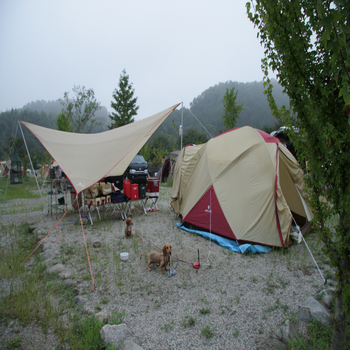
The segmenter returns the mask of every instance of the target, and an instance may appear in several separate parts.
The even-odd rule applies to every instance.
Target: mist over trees
[[[237,93],[236,103],[239,105],[244,104],[236,124],[236,128],[247,125],[264,130],[269,132],[276,129],[277,120],[272,115],[264,91],[263,82],[257,82],[243,83],[228,81],[208,88],[193,100],[190,104],[190,108],[179,108],[172,113],[168,119],[164,122],[147,143],[149,157],[148,161],[152,161],[155,155],[153,151],[160,143],[165,154],[180,147],[179,127],[181,123],[181,117],[183,112],[183,145],[190,143],[203,143],[225,130],[222,117],[224,110],[222,100],[227,90],[234,88]],[[30,102],[20,109],[14,109],[0,113],[0,159],[4,160],[7,156],[3,149],[8,145],[8,137],[14,136],[18,120],[28,122],[49,128],[56,129],[57,116],[62,112],[62,106],[60,101],[41,101]],[[99,124],[92,129],[92,133],[107,131],[110,121],[109,114],[106,107],[102,106],[95,114],[96,120]],[[289,106],[289,100],[287,95],[283,94],[281,86],[275,80],[274,85],[274,96],[278,106],[284,105]],[[25,131],[29,149],[42,146],[30,132]]]

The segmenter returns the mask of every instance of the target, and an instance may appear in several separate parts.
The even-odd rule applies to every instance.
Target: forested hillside
[[[191,143],[202,143],[224,131],[223,121],[221,117],[223,113],[223,105],[222,100],[227,89],[235,88],[238,92],[236,104],[243,104],[243,109],[237,123],[237,127],[247,125],[269,131],[273,130],[277,122],[271,115],[267,100],[264,94],[263,82],[242,83],[229,81],[224,83],[220,83],[207,89],[200,95],[193,99],[189,109],[184,107],[183,115],[184,144]],[[30,102],[21,108],[0,113],[0,160],[6,159],[7,155],[6,149],[9,145],[9,137],[14,137],[18,120],[25,121],[50,128],[56,128],[56,118],[63,108],[59,101],[47,101]],[[179,108],[166,120],[148,142],[150,150],[162,148],[164,153],[180,147],[180,140],[178,133],[182,112]],[[96,116],[100,125],[94,128],[93,132],[107,131],[110,121],[106,107],[101,107]],[[274,92],[275,98],[278,106],[289,104],[287,96],[282,93],[282,89],[276,82]],[[40,143],[23,127],[29,149],[42,149]],[[155,154],[150,151],[149,159]],[[19,130],[16,137],[20,137]]]
[[[56,117],[50,114],[50,115],[44,112],[33,111],[26,109],[12,109],[12,110],[0,113],[0,160],[5,160],[8,155],[7,149],[9,148],[11,139],[15,137],[22,139],[21,132],[18,126],[18,121],[24,121],[50,128],[56,128]],[[33,149],[37,148],[42,149],[40,142],[28,131],[26,127],[22,126],[22,129],[26,139],[27,144],[29,149]]]
[[[183,121],[184,133],[189,128],[193,128],[209,136],[205,129],[214,137],[224,130],[224,125],[221,117],[223,113],[223,105],[222,101],[227,89],[235,88],[238,92],[236,102],[238,105],[243,104],[243,109],[241,113],[236,126],[239,127],[248,125],[260,129],[273,129],[277,121],[271,114],[267,100],[264,94],[263,82],[242,83],[229,81],[230,82],[220,83],[207,89],[200,95],[194,99],[190,105],[190,110],[184,107],[183,116]],[[181,110],[177,109],[163,124],[158,131],[167,134],[171,134],[173,130],[172,123],[175,122],[177,126],[181,124]],[[274,91],[274,95],[278,106],[284,105],[289,106],[289,101],[287,95],[283,94],[281,88],[276,81]],[[196,118],[203,124],[205,130],[196,119]]]

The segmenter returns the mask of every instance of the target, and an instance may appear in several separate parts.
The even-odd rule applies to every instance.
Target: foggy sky
[[[117,88],[121,71],[125,69],[133,86],[140,107],[136,119],[147,117],[182,101],[187,109],[191,101],[209,87],[227,81],[249,82],[262,80],[261,61],[263,50],[257,37],[257,31],[246,15],[245,0],[180,0],[176,1],[164,0],[55,0],[0,0],[0,112],[13,108],[20,108],[28,102],[39,100],[56,100],[63,97],[65,91],[72,93],[73,86],[78,85],[93,89],[97,100],[110,111],[113,91]]]

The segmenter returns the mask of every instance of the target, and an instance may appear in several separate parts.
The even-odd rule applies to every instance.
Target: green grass
[[[214,332],[216,331],[216,327],[211,327],[207,325],[201,328],[201,336],[202,336],[208,339],[214,336]]]
[[[204,315],[207,314],[211,313],[210,312],[210,309],[208,308],[202,308],[198,310],[200,311],[199,312]]]
[[[23,177],[23,183],[19,184],[10,184],[10,180],[5,177],[0,177],[0,189],[4,197],[6,191],[6,200],[9,200],[23,198],[25,199],[30,198],[39,198],[41,194],[37,193],[33,193],[32,191],[38,190],[36,182],[34,178]],[[3,197],[0,197],[0,200],[3,201]]]
[[[106,345],[100,340],[100,331],[103,324],[94,316],[90,317],[80,314],[80,308],[76,307],[74,288],[62,285],[56,275],[44,273],[46,266],[42,261],[40,246],[30,258],[31,262],[30,266],[25,267],[20,265],[33,250],[36,246],[37,242],[35,235],[29,233],[28,224],[16,225],[0,226],[0,237],[6,237],[8,241],[7,246],[0,246],[0,286],[6,282],[9,286],[9,292],[0,301],[0,319],[17,319],[21,325],[25,326],[33,323],[40,327],[45,334],[51,327],[58,336],[62,344],[68,343],[71,350],[90,349],[105,349]],[[21,336],[7,341],[6,348],[15,348],[21,345]],[[125,313],[120,314],[112,313],[112,320],[114,324],[121,324]],[[108,297],[102,299],[103,304],[108,302]]]
[[[186,317],[182,319],[181,323],[183,327],[191,327],[195,325],[195,321],[197,320],[191,316],[186,316]]]

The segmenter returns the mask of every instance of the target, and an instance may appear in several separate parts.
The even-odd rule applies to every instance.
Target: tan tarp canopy
[[[104,132],[95,134],[79,134],[60,131],[39,126],[25,122],[20,122],[25,126],[37,137],[46,149],[63,170],[78,193],[91,186],[102,178],[107,174],[112,175],[122,175],[130,163],[142,147],[156,130],[171,113],[176,109],[179,103],[165,110],[152,116],[124,126]]]
[[[282,247],[288,245],[291,226],[293,222],[292,215],[305,222],[311,219],[311,214],[301,194],[304,188],[303,173],[293,155],[281,144],[279,140],[263,132],[250,127],[244,127],[228,131],[212,139],[205,144],[185,147],[178,157],[173,171],[172,206],[176,212],[181,214],[185,223],[201,228],[234,240],[257,243],[272,246]]]

